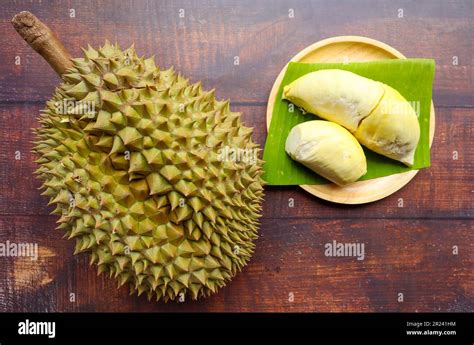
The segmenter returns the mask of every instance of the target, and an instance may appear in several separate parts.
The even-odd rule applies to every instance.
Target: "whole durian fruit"
[[[97,50],[88,47],[83,58],[73,59],[73,66],[62,76],[63,80],[41,116],[34,150],[39,156],[37,174],[43,182],[44,193],[56,207],[53,213],[60,215],[59,226],[69,238],[76,239],[76,253],[91,252],[91,263],[97,264],[99,272],[107,272],[118,280],[120,286],[129,283],[132,292],[144,293],[159,300],[206,297],[227,283],[249,260],[254,248],[263,193],[262,163],[260,159],[251,160],[223,159],[222,152],[259,151],[258,145],[251,140],[252,129],[242,125],[239,113],[231,112],[228,101],[215,101],[214,91],[202,91],[200,83],[192,84],[171,69],[161,71],[155,64],[153,58],[146,59],[138,57],[133,47],[123,51],[118,46],[107,43]]]

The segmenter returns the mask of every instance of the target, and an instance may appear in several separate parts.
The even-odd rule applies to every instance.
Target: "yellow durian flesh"
[[[360,121],[369,115],[378,104],[384,93],[384,89],[381,83],[358,75],[354,73],[347,71],[335,69],[328,69],[309,73],[301,77],[284,87],[283,94],[283,99],[286,99],[308,112],[315,114],[324,119],[334,122],[343,126],[352,132],[356,131]]]
[[[356,181],[367,172],[367,168],[366,159],[362,148],[353,135],[340,125],[331,122],[319,120],[315,120],[302,123],[292,128],[287,138],[285,148],[286,151],[290,157],[329,180],[341,186]]]
[[[413,165],[415,152],[420,136],[420,130],[418,118],[412,107],[400,93],[388,85],[382,84],[385,90],[384,96],[379,104],[370,115],[363,120],[354,134],[361,144],[373,151],[393,159],[400,161],[409,166]]]

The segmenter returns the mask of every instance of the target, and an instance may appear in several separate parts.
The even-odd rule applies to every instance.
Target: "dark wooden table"
[[[39,246],[39,259],[0,257],[0,311],[430,311],[474,311],[474,171],[473,1],[138,1],[17,1],[2,1],[0,14],[0,242],[36,242]],[[129,296],[127,288],[116,289],[114,281],[96,274],[96,267],[89,267],[87,255],[72,256],[73,243],[62,238],[62,233],[55,229],[56,216],[49,215],[51,209],[37,189],[40,185],[33,175],[35,165],[31,150],[33,137],[30,128],[38,126],[36,117],[60,80],[46,63],[27,46],[10,25],[11,16],[22,10],[32,11],[55,31],[73,55],[81,55],[81,46],[102,44],[106,38],[126,46],[134,43],[138,52],[146,56],[155,54],[158,65],[174,67],[193,81],[202,80],[205,88],[216,88],[218,98],[230,98],[234,110],[242,112],[245,123],[255,127],[256,140],[263,145],[266,137],[265,116],[267,98],[274,80],[285,63],[299,50],[321,39],[341,35],[361,35],[384,41],[409,57],[427,57],[436,59],[436,74],[433,97],[436,109],[436,131],[432,152],[432,167],[421,171],[404,189],[381,201],[361,206],[341,206],[322,201],[297,188],[267,187],[259,241],[251,263],[225,288],[210,298],[196,302],[157,304],[143,297]],[[324,243],[340,241],[365,243],[366,260],[358,261],[353,258],[329,258],[324,255]],[[240,65],[234,64],[237,55]]]

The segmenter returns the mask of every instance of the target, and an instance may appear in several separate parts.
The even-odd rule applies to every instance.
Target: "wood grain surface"
[[[0,311],[386,311],[474,311],[474,95],[473,2],[469,0],[447,1],[193,1],[3,1],[0,10],[0,241],[39,243],[38,261],[27,258],[0,257]],[[174,67],[193,81],[202,80],[205,88],[215,88],[218,98],[231,98],[233,110],[242,112],[245,123],[255,128],[255,140],[263,145],[266,137],[265,114],[268,95],[275,78],[287,61],[304,47],[324,38],[341,35],[362,35],[385,42],[409,57],[428,57],[437,60],[433,96],[436,107],[436,134],[432,149],[432,167],[421,171],[406,187],[386,199],[368,205],[344,206],[324,202],[295,187],[267,187],[261,227],[256,252],[248,266],[217,294],[198,302],[166,303],[148,302],[145,297],[128,296],[128,288],[116,289],[114,280],[96,274],[96,267],[89,267],[87,255],[72,256],[73,243],[62,238],[62,233],[55,229],[57,217],[48,215],[51,209],[37,190],[40,184],[34,177],[35,164],[31,152],[32,128],[38,126],[36,117],[60,80],[53,70],[22,41],[9,23],[13,15],[22,10],[30,10],[52,28],[75,57],[80,55],[82,46],[102,44],[106,38],[126,46],[133,44],[141,55],[155,55],[158,65]],[[325,257],[324,244],[333,242],[359,242],[365,244],[365,259]]]

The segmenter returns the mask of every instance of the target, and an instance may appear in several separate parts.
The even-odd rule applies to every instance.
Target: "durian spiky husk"
[[[39,155],[37,173],[43,182],[44,193],[56,207],[53,213],[60,215],[59,226],[69,238],[76,238],[76,253],[91,252],[91,263],[97,264],[99,272],[107,272],[118,280],[119,285],[129,284],[132,292],[144,293],[159,300],[170,300],[208,296],[224,285],[247,264],[254,249],[263,194],[262,162],[259,158],[253,163],[219,158],[219,150],[226,146],[236,149],[261,151],[251,138],[252,129],[242,125],[239,113],[231,112],[228,101],[216,101],[213,91],[203,92],[199,83],[191,84],[171,69],[160,71],[152,59],[139,58],[133,47],[123,51],[118,46],[107,43],[97,50],[88,47],[83,58],[73,59],[74,67],[63,76],[63,81],[41,115],[34,151]],[[94,103],[96,110],[86,115],[78,102],[76,107],[57,107],[69,100]]]

